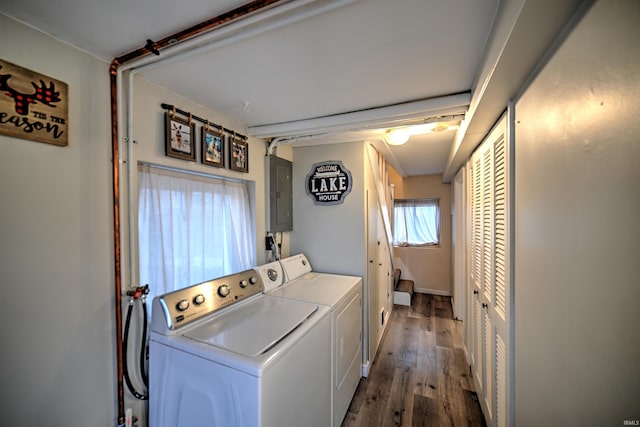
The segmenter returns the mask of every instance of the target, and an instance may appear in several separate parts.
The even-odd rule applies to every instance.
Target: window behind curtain
[[[139,191],[138,214],[139,258],[140,283],[149,284],[151,295],[160,295],[170,291],[251,268],[255,265],[255,244],[251,229],[251,215],[247,184],[228,181],[211,177],[164,169],[147,165],[140,165],[138,172]]]
[[[418,199],[416,200],[396,200],[394,203],[394,235],[393,244],[396,246],[420,246],[439,245],[440,229],[439,199]]]

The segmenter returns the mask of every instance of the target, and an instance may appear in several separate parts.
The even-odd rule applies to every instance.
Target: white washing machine
[[[313,272],[310,264],[303,253],[255,268],[264,282],[266,295],[290,300],[308,302],[329,307],[331,311],[331,345],[322,351],[331,354],[331,380],[332,426],[340,426],[347,411],[361,377],[362,343],[362,279],[358,277]]]
[[[149,369],[149,419],[151,427],[274,426],[327,426],[331,424],[330,376],[332,359],[325,351],[331,344],[331,324],[330,309],[321,305],[272,297],[263,293],[263,282],[253,269],[169,293],[153,299]]]

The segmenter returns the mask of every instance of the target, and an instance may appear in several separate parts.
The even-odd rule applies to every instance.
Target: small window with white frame
[[[253,233],[251,207],[247,184],[206,175],[140,163],[138,175],[139,194],[138,205],[138,225],[139,271],[141,283],[149,283],[151,291],[150,296],[158,295],[218,277],[249,269],[255,265],[255,239]]]
[[[397,199],[394,203],[394,219],[393,242],[394,246],[406,247],[423,246],[439,246],[440,242],[440,218],[439,199],[435,198],[427,199]]]

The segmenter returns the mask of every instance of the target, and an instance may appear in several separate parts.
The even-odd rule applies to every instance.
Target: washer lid
[[[318,310],[316,305],[297,301],[285,300],[264,296],[226,312],[197,327],[184,333],[182,336],[207,344],[228,350],[246,356],[254,357],[264,353],[277,344]]]
[[[270,292],[269,295],[279,297],[302,301],[329,306],[333,308],[337,305],[349,294],[361,286],[361,278],[356,276],[350,276],[329,274],[312,272],[309,272],[296,279]]]

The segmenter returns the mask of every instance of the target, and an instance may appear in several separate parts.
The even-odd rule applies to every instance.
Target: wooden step
[[[401,270],[396,268],[394,272],[394,289],[397,289],[400,281],[401,271]]]
[[[397,287],[394,292],[394,304],[410,306],[414,292],[414,282],[411,280],[400,279],[398,283]]]
[[[414,283],[412,280],[400,279],[396,290],[400,292],[405,292],[409,293],[413,295],[414,289]]]

